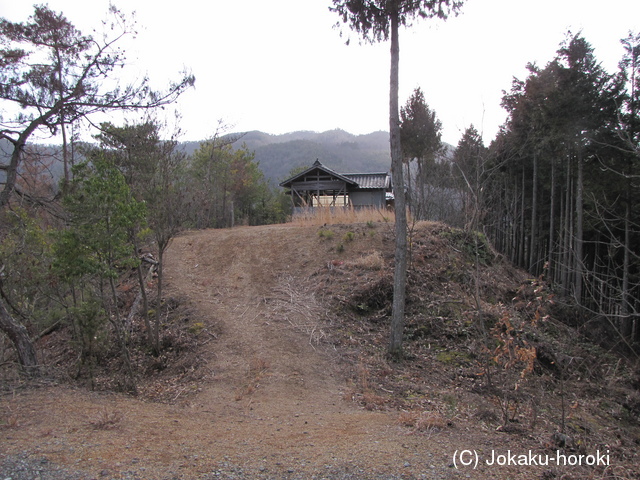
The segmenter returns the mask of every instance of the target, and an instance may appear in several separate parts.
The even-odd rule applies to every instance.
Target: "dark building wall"
[[[349,194],[351,205],[355,207],[364,206],[378,207],[381,208],[385,206],[385,191],[356,191],[354,192],[350,192]]]

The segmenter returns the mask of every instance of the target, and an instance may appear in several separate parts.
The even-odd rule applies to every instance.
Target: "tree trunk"
[[[582,291],[584,270],[583,245],[583,191],[584,187],[583,182],[583,172],[584,168],[582,156],[582,151],[580,148],[578,156],[578,166],[576,192],[576,216],[575,239],[575,256],[574,260],[575,280],[575,285],[574,296],[578,305],[582,305]]]
[[[7,139],[12,143],[12,149],[11,157],[6,169],[4,187],[0,192],[0,208],[7,205],[15,189],[17,179],[17,175],[27,141],[34,132],[41,126],[46,124],[48,120],[59,112],[63,105],[59,100],[53,108],[31,122],[27,128],[21,133],[16,140]]]
[[[629,298],[630,298],[629,291],[630,256],[631,242],[631,212],[630,203],[631,199],[629,195],[629,187],[625,211],[625,221],[623,265],[622,289],[621,294],[621,307],[620,311],[624,328],[620,330],[628,337],[632,335],[633,329],[629,320],[630,307]],[[634,341],[635,337],[630,339]]]
[[[38,365],[35,348],[31,340],[25,327],[15,320],[6,308],[2,300],[0,300],[0,328],[9,338],[13,344],[17,354],[19,362],[24,372],[31,374],[36,374],[38,370]]]
[[[159,327],[160,329],[162,304],[163,282],[163,260],[164,252],[167,246],[166,244],[161,244],[159,241],[158,246],[158,254],[157,277],[157,287],[156,314],[154,329],[154,349],[156,354],[160,354]]]
[[[631,303],[635,301],[631,294],[630,285],[630,276],[631,260],[630,255],[632,246],[631,231],[633,193],[634,164],[636,164],[632,156],[627,160],[626,177],[625,234],[624,243],[623,272],[621,299],[621,316],[630,329],[630,337],[631,341],[636,341],[637,337],[638,323],[637,315],[633,315],[633,319],[628,318],[630,314],[635,308],[635,304],[633,309]],[[637,89],[638,81],[638,67],[640,63],[639,49],[640,45],[636,43],[630,55],[631,64],[630,62],[631,71],[629,76],[631,89],[629,101],[630,111],[630,118],[628,138],[631,139],[637,138],[638,124],[639,119],[637,107],[639,98]]]
[[[139,294],[136,298],[126,321],[126,331],[130,330],[133,318],[137,312],[140,299],[143,304],[143,311],[142,315],[145,325],[147,336],[147,341],[150,346],[153,345],[152,338],[153,340],[151,326],[149,318],[149,310],[148,297],[146,291],[146,284],[150,276],[153,269],[150,268],[146,278],[143,276],[142,269],[142,264],[140,263],[137,267],[137,273],[140,290]]]
[[[4,187],[0,193],[0,207],[5,207],[8,203],[15,189],[17,177],[18,168],[21,162],[25,143],[21,138],[13,144],[13,150],[10,161],[5,171],[5,176]]]
[[[117,293],[114,279],[110,277],[109,282],[113,305],[111,314],[109,315],[109,319],[114,328],[119,346],[122,359],[130,382],[127,386],[127,388],[131,394],[137,395],[137,388],[135,378],[127,344],[127,334],[123,330],[123,326],[118,307],[117,297]]]
[[[570,158],[567,158],[567,163],[565,194],[564,207],[563,238],[562,247],[563,245],[561,272],[561,282],[564,295],[568,295],[569,291],[570,277],[570,259],[572,232],[572,211],[572,195],[573,183],[571,180],[572,175]]]
[[[131,327],[133,318],[137,312],[140,301],[143,301],[143,318],[147,332],[147,340],[149,345],[152,345],[152,337],[151,328],[148,311],[149,310],[148,299],[146,289],[147,278],[151,275],[153,268],[150,268],[146,279],[143,275],[142,268],[143,261],[140,259],[136,268],[139,287],[139,294],[137,295],[135,300],[125,322],[125,331],[129,334],[131,331]],[[135,231],[131,231],[130,234],[135,253],[139,253],[139,248],[136,236]]]
[[[402,355],[402,350],[405,308],[407,259],[407,222],[405,200],[405,188],[403,174],[402,152],[400,141],[399,96],[399,46],[398,29],[399,23],[397,9],[391,16],[391,35],[390,102],[390,135],[391,167],[393,180],[395,215],[395,260],[393,298],[389,354],[398,357]]]
[[[555,221],[555,204],[556,200],[555,169],[555,156],[552,155],[551,162],[551,190],[550,197],[549,220],[549,237],[547,263],[547,279],[551,282],[553,279],[553,272],[555,267],[554,263]]]
[[[416,214],[416,196],[414,191],[414,187],[412,187],[411,168],[411,162],[410,158],[407,162],[407,181],[408,203],[408,207],[410,212],[415,218]]]
[[[427,205],[425,193],[424,163],[424,158],[418,158],[417,163],[418,168],[417,175],[417,181],[419,188],[419,207],[417,210],[417,220],[425,220],[428,218]]]
[[[525,245],[526,241],[525,224],[525,172],[523,168],[521,182],[520,211],[519,215],[520,221],[520,233],[518,251],[518,258],[517,263],[519,267],[525,268]]]
[[[537,153],[534,153],[533,164],[532,194],[531,211],[530,242],[528,264],[528,270],[532,273],[536,275],[539,273],[536,267],[538,260],[536,255],[538,238],[537,233],[537,209],[538,205],[537,198],[538,163],[538,158]]]
[[[67,193],[68,188],[70,181],[69,161],[68,150],[68,145],[66,127],[66,125],[63,121],[60,126],[61,127],[62,141],[63,171],[63,192]]]
[[[518,215],[518,180],[514,175],[513,180],[513,187],[510,189],[511,193],[510,203],[509,207],[511,215],[511,221],[509,222],[510,236],[510,260],[516,265],[518,261],[518,227],[517,223]]]

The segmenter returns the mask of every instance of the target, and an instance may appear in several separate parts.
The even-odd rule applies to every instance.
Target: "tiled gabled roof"
[[[280,183],[281,187],[290,187],[292,183],[308,174],[314,170],[318,169],[326,173],[346,182],[346,183],[361,189],[381,189],[386,190],[390,189],[390,178],[389,174],[385,172],[381,173],[355,173],[341,174],[323,165],[317,159],[312,166],[300,173]]]
[[[386,173],[349,173],[347,174],[341,174],[345,177],[357,183],[360,189],[386,189],[390,188],[390,176]]]

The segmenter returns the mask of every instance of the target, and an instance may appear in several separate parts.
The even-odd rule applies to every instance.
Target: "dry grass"
[[[261,380],[267,375],[271,365],[269,361],[263,358],[254,357],[250,359],[246,379],[241,388],[236,391],[235,400],[238,401],[242,400],[246,396],[252,395],[259,387]]]
[[[316,208],[304,213],[296,214],[292,218],[291,223],[301,226],[317,226],[333,224],[374,223],[395,223],[395,215],[393,210],[370,208],[355,209],[351,208]]]
[[[361,397],[360,402],[364,407],[367,411],[383,410],[386,406],[388,402],[387,398],[383,396],[370,391],[363,393]]]
[[[429,412],[401,411],[397,421],[400,425],[411,428],[419,432],[425,432],[438,431],[443,429],[447,426],[447,422],[438,412]]]
[[[4,418],[0,419],[0,428],[16,429],[20,427],[21,426],[17,416],[11,412]]]
[[[94,429],[101,430],[112,430],[118,428],[123,420],[124,416],[121,411],[109,411],[106,407],[93,419],[89,423]]]
[[[351,266],[368,270],[381,270],[385,267],[385,262],[380,251],[375,251],[371,253],[360,257],[352,261],[348,262],[348,265]]]
[[[265,373],[271,366],[269,361],[262,358],[257,358],[255,357],[250,360],[249,365],[249,375],[253,377],[258,377]]]
[[[368,411],[383,410],[387,407],[388,402],[388,398],[377,393],[371,383],[371,373],[368,367],[361,359],[355,367],[355,377],[351,387],[343,395],[344,401],[351,401],[359,404]]]
[[[415,425],[418,414],[415,412],[401,411],[396,422],[402,426],[413,428]]]

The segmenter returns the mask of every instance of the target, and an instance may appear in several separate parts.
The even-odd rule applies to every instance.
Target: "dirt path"
[[[167,254],[167,295],[189,297],[202,328],[215,337],[205,348],[202,366],[211,373],[198,394],[186,395],[174,405],[151,404],[125,396],[100,394],[57,386],[25,391],[3,400],[3,411],[9,413],[13,427],[4,429],[0,459],[14,478],[85,478],[189,479],[194,478],[441,478],[453,475],[449,458],[455,449],[450,439],[445,447],[442,439],[411,435],[395,422],[395,415],[365,411],[344,398],[348,385],[329,347],[313,342],[317,332],[313,316],[323,314],[312,296],[297,305],[293,295],[298,283],[323,267],[323,255],[314,254],[322,248],[315,228],[288,226],[269,226],[188,233],[176,239]],[[19,464],[26,473],[24,477],[18,476]]]
[[[540,449],[543,437],[510,434],[497,431],[494,424],[475,417],[476,408],[457,387],[456,379],[443,381],[459,401],[446,427],[412,430],[398,423],[399,412],[369,412],[352,402],[348,358],[354,359],[348,339],[341,342],[339,353],[324,336],[342,320],[329,314],[326,302],[315,296],[327,291],[316,282],[331,282],[331,295],[343,295],[351,277],[337,266],[363,258],[374,250],[379,253],[389,236],[381,229],[371,236],[368,228],[353,228],[359,237],[338,255],[336,249],[347,229],[337,230],[332,242],[319,237],[317,227],[280,225],[191,232],[176,238],[166,256],[166,298],[184,299],[190,313],[188,326],[198,331],[199,348],[188,360],[198,359],[199,382],[179,383],[172,375],[158,376],[153,385],[167,379],[171,404],[152,403],[124,395],[99,393],[53,384],[17,390],[13,395],[0,396],[0,480],[70,480],[107,479],[137,480],[214,479],[345,479],[559,478],[560,472],[546,467],[490,466],[480,463],[477,470],[452,468],[455,451],[500,452]],[[423,372],[449,375],[453,372],[435,372],[436,362]],[[400,381],[407,372],[397,368]],[[372,385],[371,392],[383,385]]]
[[[336,379],[335,367],[327,356],[312,346],[302,333],[270,307],[273,302],[281,299],[283,293],[278,291],[287,275],[305,276],[310,270],[319,266],[312,263],[312,252],[305,251],[296,240],[297,231],[280,226],[213,231],[203,236],[197,233],[179,238],[172,247],[167,278],[169,287],[177,294],[187,296],[195,301],[199,316],[207,327],[219,330],[219,340],[210,344],[208,355],[216,380],[197,400],[206,403],[211,399],[242,405],[249,403],[254,409],[290,406],[301,403],[334,404],[345,384]]]

